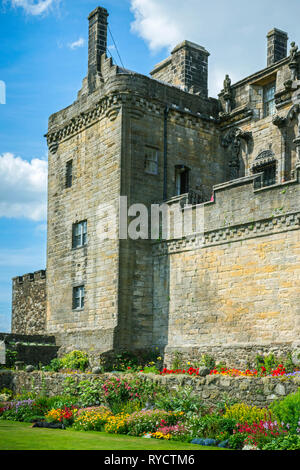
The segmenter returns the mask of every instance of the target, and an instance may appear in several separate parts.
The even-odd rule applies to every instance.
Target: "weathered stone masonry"
[[[296,348],[299,342],[300,256],[299,224],[300,182],[300,56],[296,45],[292,44],[288,55],[287,34],[275,28],[268,34],[267,67],[232,85],[228,74],[218,99],[207,97],[208,53],[204,47],[185,41],[174,48],[170,57],[155,67],[150,78],[117,66],[105,55],[107,36],[107,11],[99,7],[89,15],[89,59],[88,74],[74,104],[50,117],[47,138],[49,150],[47,280],[47,303],[41,314],[22,299],[22,293],[15,284],[15,298],[20,294],[19,307],[14,307],[13,322],[15,330],[33,329],[28,318],[40,316],[40,329],[56,337],[61,353],[74,349],[87,350],[94,358],[108,351],[148,349],[157,346],[169,364],[176,350],[195,360],[205,353],[210,353],[232,365],[244,365],[260,352],[281,355]],[[119,196],[127,196],[127,205],[143,204],[150,209],[151,204],[166,202],[170,207],[190,203],[193,211],[201,206],[204,216],[204,233],[164,241],[118,239]],[[87,228],[85,243],[74,247],[74,228],[84,222]],[[84,294],[84,305],[74,305],[74,297],[79,288]]]
[[[175,391],[178,386],[192,387],[194,392],[203,399],[206,405],[214,406],[225,397],[229,395],[231,398],[249,405],[255,405],[261,407],[265,407],[270,404],[275,400],[284,398],[288,394],[295,393],[299,387],[299,378],[294,377],[287,380],[281,378],[265,377],[261,379],[246,377],[236,377],[208,376],[204,377],[176,376],[162,376],[150,374],[141,374],[139,379],[153,381],[163,386],[169,391]],[[20,393],[24,390],[31,391],[37,393],[45,392],[52,396],[56,396],[62,394],[66,385],[65,380],[70,379],[70,375],[59,373],[46,373],[36,372],[28,373],[21,371],[17,372],[7,371],[0,371],[0,387],[6,387],[11,389],[16,393]],[[107,373],[102,375],[84,374],[72,374],[72,378],[76,384],[84,380],[93,381],[108,379],[112,377],[118,377],[118,374],[113,374]],[[124,379],[131,380],[133,376],[121,374]]]
[[[37,272],[17,277],[13,279],[12,317],[11,331],[15,334],[22,334],[29,335],[44,334],[46,327],[45,309],[46,305],[46,272],[43,270]]]

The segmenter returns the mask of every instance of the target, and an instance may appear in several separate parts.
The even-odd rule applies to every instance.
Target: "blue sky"
[[[125,67],[147,75],[156,63],[165,58],[176,44],[185,39],[199,43],[211,53],[209,60],[209,87],[211,96],[215,96],[220,91],[225,74],[229,73],[233,82],[266,66],[266,33],[275,26],[289,33],[289,42],[300,40],[298,29],[300,10],[300,0],[289,0],[286,6],[281,0],[253,0],[249,2],[217,0],[210,2],[201,0],[108,0],[0,0],[0,80],[6,83],[6,104],[0,104],[0,331],[10,331],[11,313],[11,277],[45,268],[46,262],[46,209],[47,147],[44,135],[47,131],[48,117],[53,113],[71,104],[76,98],[87,69],[88,14],[97,6],[103,6],[109,10],[109,24]],[[120,62],[112,40],[109,36],[109,49],[116,62]]]

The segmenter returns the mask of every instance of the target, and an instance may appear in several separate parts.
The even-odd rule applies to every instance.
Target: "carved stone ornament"
[[[232,158],[229,163],[230,170],[230,179],[235,179],[239,177],[240,162],[239,158],[241,146],[241,140],[245,140],[247,143],[251,138],[253,133],[249,132],[245,132],[238,128],[233,128],[222,138],[221,145],[225,148],[231,146]]]
[[[294,104],[290,109],[287,114],[286,117],[275,116],[272,121],[274,125],[280,128],[283,128],[289,124],[293,119],[297,118],[298,120],[298,135],[300,138],[300,104]]]
[[[291,71],[291,80],[293,81],[297,80],[298,76],[298,65],[297,60],[298,50],[298,46],[294,43],[296,42],[292,42],[291,45],[290,54],[290,58],[289,67]]]
[[[270,149],[266,150],[265,150],[259,153],[255,159],[254,164],[253,162],[252,168],[259,167],[276,161],[276,160],[274,152]]]
[[[225,108],[225,112],[230,114],[231,110],[232,90],[231,87],[231,80],[228,74],[225,76],[224,85],[223,83],[224,88],[224,92]]]
[[[298,50],[298,46],[296,45],[294,41],[291,43],[290,56],[290,62],[295,62],[297,57]]]

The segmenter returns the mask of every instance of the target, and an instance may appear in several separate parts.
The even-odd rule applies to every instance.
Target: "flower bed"
[[[37,421],[37,410],[40,420],[53,423],[60,423],[79,431],[103,431],[113,434],[125,434],[139,437],[180,441],[213,446],[228,447],[232,449],[253,448],[262,450],[271,448],[289,450],[300,449],[300,390],[272,403],[269,407],[259,407],[242,403],[234,403],[228,396],[225,401],[215,402],[215,406],[207,406],[200,397],[194,393],[194,388],[184,385],[166,393],[166,389],[160,383],[153,383],[149,380],[138,380],[134,377],[117,377],[89,382],[84,380],[72,388],[69,379],[67,383],[68,395],[53,397],[16,397],[4,406],[0,407],[0,419],[33,422]]]
[[[237,377],[264,377],[269,376],[276,377],[289,376],[293,376],[300,375],[300,371],[296,369],[293,373],[288,373],[284,366],[281,364],[274,369],[268,372],[266,368],[262,366],[259,370],[253,369],[251,370],[247,369],[244,371],[238,369],[222,367],[218,368],[215,368],[210,371],[210,375],[217,375]],[[168,375],[184,375],[197,376],[201,375],[200,368],[195,368],[191,367],[187,369],[170,369],[164,368],[160,373],[161,376]]]
[[[221,367],[223,368],[217,369],[213,369],[210,373],[210,375],[215,375],[234,376],[257,377],[261,377],[270,376],[274,377],[283,376],[287,374],[285,367],[281,364],[276,367],[276,368],[272,370],[268,373],[266,368],[262,367],[258,370],[254,369],[252,370],[246,369],[248,370],[243,371],[236,369],[232,369]]]

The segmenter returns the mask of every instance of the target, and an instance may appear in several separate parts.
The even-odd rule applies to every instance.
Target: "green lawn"
[[[89,432],[68,430],[59,430],[40,428],[32,428],[31,424],[7,421],[0,421],[0,450],[163,450],[171,450],[175,451],[186,450],[216,450],[216,448],[211,448],[190,444],[150,439],[145,439],[122,435],[115,435],[98,432]]]

